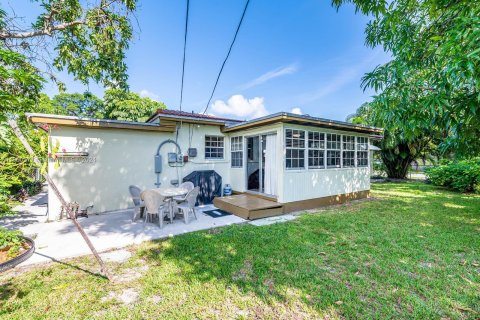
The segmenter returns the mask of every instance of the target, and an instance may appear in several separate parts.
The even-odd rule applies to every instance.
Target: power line
[[[181,83],[180,102],[179,106],[180,112],[182,109],[183,96],[184,78],[185,69],[186,51],[186,47],[188,30],[188,26],[189,8],[189,0],[187,0],[186,12],[185,27],[184,42],[183,55],[182,72]]]
[[[212,98],[214,94],[222,72],[231,52],[233,46],[235,42],[241,26],[246,12],[249,4],[250,0],[247,0],[240,20],[238,25],[233,39],[230,45],[228,52],[224,61],[223,62],[215,82],[212,92],[204,110],[203,114],[205,114],[208,108]]]

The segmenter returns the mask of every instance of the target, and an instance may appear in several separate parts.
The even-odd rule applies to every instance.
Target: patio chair
[[[145,212],[145,203],[140,199],[141,190],[138,186],[134,185],[130,185],[129,187],[129,191],[131,195],[133,203],[134,203],[134,212],[133,216],[132,221],[135,221],[138,217],[142,217],[142,216]]]
[[[188,224],[189,218],[189,214],[193,212],[195,219],[197,219],[195,208],[196,201],[200,190],[200,187],[197,186],[187,194],[184,201],[178,204],[177,203],[177,208],[183,213],[184,217],[185,223]]]
[[[183,183],[179,185],[179,188],[183,188],[187,190],[189,192],[194,189],[194,185],[192,182],[188,181],[187,182],[183,182]],[[186,195],[184,196],[177,196],[173,198],[174,200],[178,202],[185,201],[186,197]]]
[[[186,196],[188,193],[186,195],[182,196],[177,196],[173,197],[174,202],[173,203],[173,209],[174,213],[178,212],[178,209],[177,204],[182,202],[186,201]],[[187,190],[189,192],[194,189],[194,185],[192,182],[188,181],[186,181],[179,185],[179,188],[183,188]]]
[[[166,206],[165,197],[160,195],[156,192],[152,190],[146,190],[142,193],[142,197],[145,203],[146,211],[146,215],[144,220],[144,224],[150,221],[153,222],[153,216],[158,216],[159,222],[159,227],[161,228],[163,227],[164,217],[169,213],[165,210]]]

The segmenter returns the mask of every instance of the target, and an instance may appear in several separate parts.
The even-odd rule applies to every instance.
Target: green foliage
[[[60,94],[52,100],[45,95],[40,94],[45,77],[57,84],[61,92],[65,90],[65,86],[55,75],[55,71],[66,71],[85,84],[92,80],[107,87],[127,89],[127,68],[125,62],[125,54],[132,36],[131,14],[136,8],[136,0],[89,1],[71,0],[44,0],[31,2],[41,13],[33,23],[17,15],[13,10],[7,15],[4,5],[0,4],[0,171],[0,215],[10,212],[8,201],[23,188],[22,194],[28,193],[28,187],[33,181],[32,174],[36,168],[31,159],[5,122],[8,117],[15,117],[26,138],[38,155],[44,154],[39,152],[46,143],[46,134],[25,121],[24,112],[37,112],[100,117],[103,113],[103,105],[101,100],[90,94]]]
[[[84,94],[76,93],[71,94],[67,93],[62,93],[54,96],[51,102],[54,110],[60,110],[60,114],[65,114],[75,116],[83,117],[102,118],[104,113],[102,100],[97,97],[89,92],[82,93]]]
[[[0,98],[1,104],[0,121],[5,121],[7,113],[11,112],[16,113],[22,112],[28,110],[36,101],[43,84],[43,80],[37,69],[27,62],[26,57],[20,54],[11,51],[5,48],[0,40]],[[0,9],[0,22],[2,18],[2,12]]]
[[[361,12],[374,15],[366,29],[366,42],[370,47],[382,46],[384,50],[391,53],[393,58],[390,62],[379,66],[364,76],[362,84],[364,88],[373,88],[378,93],[373,98],[372,104],[383,121],[391,132],[400,132],[406,141],[412,141],[423,135],[426,128],[441,133],[440,149],[444,152],[452,151],[459,155],[476,155],[480,150],[480,62],[480,6],[478,1],[464,0],[394,0],[388,2],[384,0],[333,0],[334,5],[339,6],[344,3],[354,3]]]
[[[78,0],[40,0],[38,5],[35,0],[32,5],[36,4],[36,9],[42,13],[30,24],[13,13],[7,16],[5,10],[0,18],[0,37],[8,46],[17,52],[25,54],[45,63],[45,70],[51,80],[57,83],[61,90],[65,89],[63,83],[50,71],[52,67],[60,71],[66,70],[78,80],[86,84],[91,80],[109,87],[127,89],[127,67],[125,63],[125,53],[128,48],[133,32],[130,16],[136,8],[136,0],[120,0],[87,2]],[[38,37],[43,37],[46,42],[50,42],[55,50],[50,50],[47,45],[44,49],[38,42]]]
[[[147,120],[157,109],[165,109],[166,107],[162,102],[158,102],[146,97],[140,97],[138,94],[116,89],[109,89],[105,91],[104,98],[104,103],[105,109],[104,118],[111,119],[142,122]]]
[[[474,158],[474,159],[451,162],[445,162],[438,166],[427,168],[425,172],[430,181],[435,185],[442,186],[462,192],[469,192],[474,191],[480,193],[480,158]]]
[[[0,227],[0,251],[7,252],[7,257],[12,258],[18,255],[23,245],[24,241],[21,237],[22,233],[19,231],[13,231]]]
[[[398,127],[393,120],[389,120],[385,119],[383,111],[379,105],[373,102],[362,104],[355,113],[347,117],[347,121],[359,124],[367,125],[371,125],[384,128],[384,137],[379,141],[373,142],[381,149],[379,153],[383,163],[383,168],[389,178],[405,179],[412,161],[418,159],[425,160],[433,155],[437,155],[437,150],[436,146],[438,139],[437,137],[439,133],[435,132],[434,128],[426,127],[414,137],[409,136],[404,133],[406,129]]]

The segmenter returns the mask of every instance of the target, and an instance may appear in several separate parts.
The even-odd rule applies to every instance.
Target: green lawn
[[[306,214],[291,222],[261,227],[241,225],[176,237],[166,241],[150,242],[129,249],[135,254],[128,262],[121,264],[110,263],[112,271],[127,280],[114,284],[79,269],[98,270],[92,258],[77,259],[67,262],[74,266],[60,265],[39,268],[15,275],[11,272],[0,276],[0,317],[7,319],[53,318],[151,318],[186,319],[197,318],[220,319],[265,318],[269,319],[336,318],[418,318],[475,319],[480,317],[480,196],[453,193],[418,182],[378,184],[372,186],[373,200],[333,207],[314,214]],[[118,297],[123,293],[138,298],[134,303],[124,303]]]

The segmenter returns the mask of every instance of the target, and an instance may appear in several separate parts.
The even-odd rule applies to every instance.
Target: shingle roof
[[[227,122],[232,123],[232,122],[236,123],[240,123],[245,122],[242,120],[234,119],[218,117],[214,116],[197,113],[191,112],[163,109],[159,109],[146,121],[148,122],[154,119],[158,115],[165,115],[175,117],[196,118],[196,119],[211,120]]]

